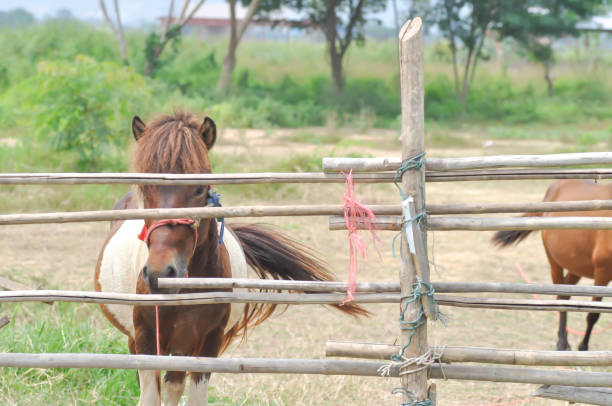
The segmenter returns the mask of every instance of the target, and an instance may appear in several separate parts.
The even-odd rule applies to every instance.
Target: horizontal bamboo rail
[[[244,358],[219,358],[172,356],[104,354],[68,353],[34,354],[18,353],[0,353],[0,367],[39,368],[88,368],[133,369],[178,371],[228,373],[263,373],[296,374],[341,375],[374,376],[380,376],[378,370],[385,362],[373,362],[315,359]],[[398,376],[396,371],[392,369],[391,376]]]
[[[431,366],[429,378],[440,379],[473,380],[480,381],[499,382],[533,384],[579,386],[592,387],[609,387],[612,380],[612,373],[598,372],[570,371],[566,371],[526,368],[512,367],[505,367],[461,365],[443,365]]]
[[[598,388],[576,387],[553,385],[546,385],[537,389],[531,396],[567,401],[571,403],[582,403],[592,405],[612,406],[612,388]]]
[[[403,225],[403,217],[399,216],[388,216],[378,215],[376,221],[370,222],[374,229],[381,231],[398,231],[402,229]],[[347,230],[345,219],[343,216],[333,215],[329,217],[329,231]],[[357,225],[357,229],[363,230],[369,228],[365,224],[358,220]]]
[[[173,294],[136,294],[101,292],[39,290],[41,291],[14,291],[0,292],[0,302],[30,302],[51,301],[85,303],[94,303],[117,304],[146,306],[159,305],[165,306],[174,305],[185,305],[231,303],[299,304],[303,305],[322,304],[332,305],[342,303],[347,296],[340,293],[281,293],[259,292],[216,292]],[[516,310],[585,312],[612,313],[612,303],[587,301],[561,300],[507,299],[472,297],[461,297],[445,295],[434,295],[435,299],[439,305],[459,307]],[[354,303],[400,303],[400,293],[357,293],[354,298]]]
[[[0,174],[0,184],[138,184],[161,185],[244,184],[297,183],[345,183],[345,176],[341,174],[327,174],[320,172],[286,173],[265,173],[208,174],[162,174],[140,173],[8,173]],[[354,181],[361,183],[385,183],[393,180],[393,174],[387,173],[371,173],[367,174],[354,174]]]
[[[342,205],[304,205],[302,206],[255,206],[180,208],[164,209],[135,209],[113,210],[43,213],[7,214],[0,215],[0,225],[42,224],[59,223],[89,222],[136,219],[161,219],[190,217],[205,218],[225,218],[279,216],[307,216],[342,215]],[[379,207],[369,206],[375,213],[388,214],[401,214],[401,207],[397,205],[379,205]]]
[[[256,289],[287,290],[296,290],[310,292],[346,292],[349,283],[343,282],[311,281],[250,279],[234,278],[160,278],[157,285],[161,288],[181,288],[192,289],[196,288],[215,289],[241,288]],[[433,282],[433,287],[437,293],[518,293],[573,296],[612,297],[612,287],[596,286],[540,284],[484,282]],[[356,287],[356,292],[381,292],[395,293],[400,291],[399,282],[357,282]]]
[[[507,155],[457,158],[424,158],[426,170],[434,171],[467,170],[467,169],[513,167],[546,167],[578,165],[612,164],[612,152],[591,152],[585,153],[549,154],[545,155]],[[352,170],[356,172],[371,171],[394,171],[398,169],[402,162],[401,158],[335,158],[323,158],[322,163],[324,172],[335,172]]]
[[[68,212],[11,214],[0,215],[0,225],[36,224],[103,221],[137,219],[158,219],[192,217],[205,218],[221,218],[284,216],[336,216],[331,224],[329,229],[343,229],[343,205],[295,205],[261,206],[211,207],[158,209],[137,209],[115,210]],[[448,214],[516,213],[521,212],[560,212],[612,210],[612,200],[594,200],[588,201],[549,202],[506,204],[433,204],[428,206],[428,213],[433,215]],[[387,215],[401,215],[401,205],[388,204],[366,206],[378,216],[377,229],[384,230],[397,230],[401,225],[401,218]]]
[[[0,225],[30,224],[84,222],[137,219],[159,219],[193,217],[202,218],[222,218],[280,216],[319,216],[335,214],[342,215],[343,211],[343,205],[288,205],[284,206],[251,206],[180,208],[166,209],[135,209],[73,212],[41,213],[14,214],[0,215]],[[367,206],[376,213],[383,214],[400,214],[402,208],[398,205],[372,205]]]
[[[440,361],[444,363],[465,362],[502,364],[511,365],[546,366],[612,366],[612,351],[545,351],[475,347],[454,346],[438,347],[435,351],[440,351],[441,355]],[[332,341],[326,341],[326,357],[343,357],[388,360],[393,355],[397,355],[401,347],[396,345]]]
[[[429,217],[424,220],[427,229],[432,230],[530,230],[555,229],[612,229],[612,217],[528,217],[506,218],[464,217],[455,217],[445,216],[443,217]]]
[[[41,368],[99,368],[165,370],[222,373],[264,373],[380,376],[379,370],[386,362],[309,359],[229,358],[219,358],[168,356],[100,354],[66,353],[40,354],[11,353],[0,353],[0,367]],[[539,384],[555,384],[572,386],[607,387],[612,381],[612,373],[575,371],[564,371],[509,367],[496,367],[457,365],[434,365],[430,368],[429,377],[435,379],[450,379]],[[397,368],[392,366],[389,377],[399,377]]]
[[[212,207],[160,209],[137,209],[67,212],[10,214],[0,215],[0,225],[35,224],[81,222],[103,221],[137,219],[158,219],[192,217],[205,218],[222,218],[282,216],[336,216],[330,228],[335,229],[343,229],[343,205],[294,205],[260,206]],[[453,214],[513,213],[528,212],[563,212],[612,210],[612,200],[593,200],[588,201],[546,202],[505,204],[433,204],[428,206],[427,210],[430,215]],[[377,228],[381,230],[396,230],[402,225],[399,217],[387,217],[389,215],[401,215],[401,206],[396,204],[367,205],[378,217]]]
[[[567,216],[549,217],[518,217],[506,218],[472,217],[430,216],[422,221],[427,230],[436,231],[466,230],[477,231],[514,230],[572,229],[612,229],[612,217],[597,217],[585,216],[571,217]],[[403,224],[403,218],[398,216],[379,216],[377,221],[370,223],[378,230],[401,231]],[[329,216],[329,230],[346,230],[344,218],[340,216]],[[359,229],[367,228],[362,224],[358,224]]]
[[[562,311],[585,312],[608,313],[612,313],[612,303],[566,300],[546,300],[524,299],[506,299],[492,298],[470,297],[461,297],[445,295],[434,295],[435,299],[439,305],[446,306],[472,308],[494,309],[517,310],[546,311]]]
[[[534,180],[557,179],[590,179],[595,180],[608,179],[612,179],[612,169],[604,169],[601,168],[597,169],[510,169],[458,171],[440,172],[434,172],[430,171],[426,172],[426,182],[480,181],[497,180]]]
[[[242,292],[215,292],[171,294],[136,294],[104,292],[46,290],[38,290],[36,291],[10,291],[0,292],[0,302],[38,302],[42,301],[63,302],[116,304],[147,306],[162,305],[160,306],[234,303],[300,304],[341,304],[346,297],[343,293],[313,293],[309,294],[299,293]],[[394,303],[399,302],[401,296],[397,293],[363,293],[355,295],[354,303]]]
[[[281,290],[289,290],[311,292],[346,292],[349,283],[343,282],[311,281],[285,280],[247,279],[237,278],[158,278],[158,284],[159,288],[214,289],[243,288],[254,289]],[[369,292],[385,292],[396,293],[400,291],[399,282],[360,282],[356,284],[356,292],[362,293]]]
[[[428,214],[435,215],[462,214],[508,213],[560,212],[587,211],[612,210],[612,200],[586,200],[584,201],[568,201],[546,202],[505,203],[481,204],[429,204],[427,207]],[[395,214],[393,213],[383,213],[386,214]]]
[[[20,185],[47,184],[141,184],[166,185],[241,184],[302,183],[344,183],[345,179],[344,175],[336,173],[313,172],[305,173],[249,173],[227,174],[156,174],[134,173],[8,173],[0,174],[0,184]],[[489,180],[567,179],[612,179],[612,169],[599,168],[595,169],[521,169],[457,171],[439,172],[429,171],[425,173],[427,182],[480,181]],[[392,183],[395,174],[391,172],[379,172],[377,173],[354,173],[354,181],[360,183]]]
[[[333,157],[324,157],[322,160],[322,168],[325,173],[341,172],[342,171],[347,172],[351,170],[356,173],[363,172],[396,171],[400,166],[402,162],[401,157],[373,158],[355,158]]]

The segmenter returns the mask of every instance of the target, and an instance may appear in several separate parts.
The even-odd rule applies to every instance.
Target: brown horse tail
[[[496,232],[492,238],[493,244],[501,248],[506,247],[512,244],[518,244],[528,236],[533,230],[507,230],[505,231],[500,231]],[[532,213],[527,213],[522,215],[521,217],[529,217],[542,216],[541,212],[539,213],[536,212]]]
[[[276,231],[271,230],[259,225],[240,225],[232,224],[231,229],[237,237],[245,254],[248,265],[263,279],[275,279],[313,281],[331,281],[335,280],[322,260],[309,248]],[[249,304],[245,310],[245,316],[241,322],[235,326],[235,331],[229,331],[227,335],[239,335],[249,328],[261,323],[271,315],[275,309],[277,305],[263,304],[253,305]],[[352,303],[348,303],[344,305],[331,305],[337,309],[354,317],[371,315],[362,307]]]

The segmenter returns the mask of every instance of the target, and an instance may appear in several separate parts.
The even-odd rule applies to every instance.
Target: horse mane
[[[208,158],[208,150],[198,130],[201,123],[194,115],[184,112],[178,112],[173,115],[164,115],[160,116],[147,125],[144,133],[138,141],[133,161],[133,167],[136,172],[151,173],[164,173],[187,174],[211,173],[210,164]]]

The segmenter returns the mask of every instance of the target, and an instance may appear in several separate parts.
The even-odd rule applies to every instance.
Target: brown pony
[[[595,286],[606,286],[612,279],[612,230],[595,230],[573,229],[571,230],[542,230],[542,238],[547,257],[550,264],[552,280],[554,284],[576,284],[582,277],[593,278]],[[600,185],[591,181],[577,180],[562,180],[554,183],[548,188],[544,201],[548,202],[559,201],[586,200],[605,200],[612,199],[612,185]],[[532,231],[528,230],[517,231],[501,231],[494,234],[493,242],[501,247],[522,241]],[[541,216],[612,216],[612,211],[604,211],[540,213],[526,213],[522,217]],[[566,326],[567,320],[566,312],[560,312],[557,350],[571,350],[568,342]],[[587,328],[583,340],[579,346],[579,350],[588,350],[588,343],[592,330],[600,315],[599,313],[588,313],[587,318]],[[569,296],[558,296],[558,299],[569,299]],[[593,300],[600,301],[601,299],[594,296]],[[564,276],[564,268],[567,272]]]
[[[171,292],[157,287],[157,278],[165,277],[247,277],[247,263],[259,278],[303,280],[332,280],[332,276],[308,249],[287,237],[256,225],[234,225],[226,227],[222,243],[219,242],[219,229],[216,219],[155,220],[112,221],[110,233],[99,256],[95,277],[96,291],[151,293]],[[200,305],[159,307],[160,346],[162,355],[218,357],[237,336],[244,338],[247,331],[270,316],[276,306],[265,304],[208,304]],[[131,127],[137,143],[133,165],[136,172],[155,173],[212,173],[208,155],[216,140],[216,126],[208,116],[201,123],[188,114],[179,113],[173,116],[162,116],[146,126],[136,115]],[[156,354],[156,308],[145,306],[102,305],[102,310],[111,323],[127,335],[130,352],[138,354]],[[115,209],[132,208],[169,208],[206,206],[210,186],[139,186],[125,196],[116,204]],[[160,383],[154,371],[139,370],[140,406],[157,404],[160,397]],[[177,405],[185,387],[186,372],[167,371],[163,399],[165,405]],[[209,374],[191,373],[187,405],[206,405]],[[349,304],[335,308],[354,316],[365,315],[366,311],[357,305]]]

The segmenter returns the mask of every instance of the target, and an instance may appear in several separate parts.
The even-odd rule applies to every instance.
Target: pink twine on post
[[[346,189],[344,195],[344,201],[343,210],[345,222],[348,231],[349,253],[350,257],[347,296],[342,304],[350,302],[354,299],[354,293],[356,288],[357,270],[357,253],[361,254],[362,258],[365,258],[367,254],[367,244],[357,232],[358,222],[366,225],[372,236],[374,246],[380,258],[383,259],[376,243],[379,239],[372,224],[376,221],[376,217],[372,211],[361,203],[357,201],[356,196],[355,185],[353,181],[352,169],[347,176],[343,173],[346,177]]]

